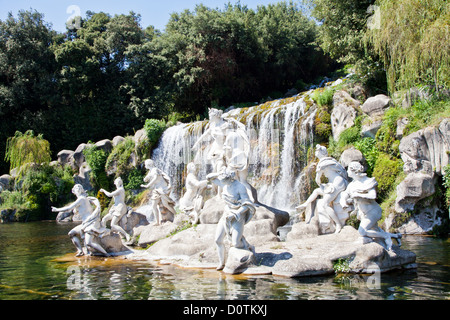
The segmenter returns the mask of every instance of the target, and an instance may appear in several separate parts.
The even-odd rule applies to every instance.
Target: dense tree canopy
[[[150,26],[145,29],[140,26],[140,15],[133,13],[112,16],[103,12],[96,13],[88,11],[78,29],[70,29],[64,35],[53,31],[42,15],[35,11],[20,11],[15,18],[11,12],[6,21],[0,21],[0,140],[0,160],[4,160],[5,141],[17,131],[34,130],[50,142],[53,151],[76,148],[78,144],[130,133],[141,128],[148,118],[161,119],[174,112],[191,117],[205,114],[206,109],[214,105],[226,107],[233,103],[259,101],[270,95],[274,98],[299,84],[311,82],[329,69],[331,62],[315,44],[319,27],[304,15],[297,4],[282,2],[252,10],[240,5],[225,5],[223,9],[212,9],[199,4],[193,11],[173,13],[163,33]],[[6,172],[6,163],[2,162],[0,168]]]

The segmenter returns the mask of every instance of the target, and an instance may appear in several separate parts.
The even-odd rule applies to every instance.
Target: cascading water
[[[306,155],[313,142],[313,126],[315,114],[315,108],[308,108],[305,99],[308,94],[286,99],[273,101],[255,107],[240,109],[234,109],[223,116],[233,118],[246,125],[246,129],[251,143],[251,149],[249,157],[249,175],[248,182],[255,187],[258,192],[258,200],[262,203],[281,210],[292,211],[298,204],[299,198],[296,192],[298,184],[302,183],[301,172],[306,164]],[[209,144],[206,140],[203,145],[204,149],[192,150],[192,147],[201,136],[208,121],[179,125],[169,128],[164,134],[157,149],[155,149],[153,156],[156,165],[170,176],[174,187],[172,195],[173,199],[178,201],[183,193],[186,164],[193,161],[199,169],[198,178],[203,180],[212,169],[211,164],[206,160]]]

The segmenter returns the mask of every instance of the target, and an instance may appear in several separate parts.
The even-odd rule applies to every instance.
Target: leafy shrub
[[[318,89],[312,93],[311,98],[314,102],[315,102],[320,106],[329,106],[332,104],[335,91],[335,89],[331,88],[326,88],[325,90],[321,89]]]
[[[131,170],[127,177],[127,183],[125,187],[125,189],[130,190],[140,189],[140,186],[143,182],[145,175],[141,170],[137,169],[132,169],[134,170]]]
[[[110,185],[110,180],[109,180],[105,171],[106,163],[108,158],[108,154],[103,150],[98,148],[98,147],[94,145],[86,148],[83,152],[87,163],[92,170],[93,180],[94,184],[97,189],[103,188],[108,190]]]
[[[447,206],[450,207],[450,165],[449,165],[444,168],[443,180],[443,184],[445,188],[445,192],[446,202]]]
[[[105,166],[108,173],[111,174],[114,168],[115,170],[115,177],[121,177],[124,179],[125,177],[131,169],[129,161],[132,154],[135,150],[135,143],[132,137],[126,137],[125,140],[116,146],[114,148],[108,157]]]
[[[393,158],[387,154],[381,152],[378,156],[373,172],[373,177],[377,179],[378,185],[378,191],[379,199],[383,200],[387,198],[395,183],[398,176],[402,171],[402,161],[398,159]]]
[[[37,166],[30,166],[25,175],[16,181],[16,186],[21,186],[19,191],[7,192],[2,193],[3,201],[1,205],[1,209],[11,209],[16,211],[15,219],[18,221],[31,221],[54,218],[55,214],[51,213],[50,206],[61,206],[70,201],[71,194],[71,190],[74,184],[70,168],[53,167],[47,164]]]
[[[156,144],[162,135],[166,128],[166,124],[165,121],[161,120],[153,119],[147,119],[144,126],[145,131],[146,131],[149,142],[152,146],[156,145]]]
[[[320,139],[324,139],[332,135],[331,116],[327,108],[321,107],[320,106],[315,119],[315,133],[318,137]]]
[[[367,137],[363,139],[355,142],[354,144],[355,148],[359,150],[363,155],[365,158],[368,165],[367,174],[370,176],[372,176],[373,171],[379,155],[379,152],[376,146],[376,140],[372,138],[368,137]]]

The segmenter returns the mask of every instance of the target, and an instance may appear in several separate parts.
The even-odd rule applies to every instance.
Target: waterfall
[[[298,204],[299,198],[297,192],[299,185],[303,182],[301,172],[306,164],[306,155],[313,142],[313,129],[315,114],[315,107],[308,108],[304,98],[308,95],[304,94],[291,98],[278,100],[248,108],[236,109],[224,114],[225,117],[233,118],[245,124],[251,145],[251,151],[249,157],[249,183],[253,185],[258,192],[258,200],[262,203],[281,210],[292,211]],[[165,172],[172,178],[173,189],[172,198],[178,202],[183,193],[185,173],[185,169],[188,163],[194,161],[199,169],[198,175],[199,179],[204,179],[211,170],[211,166],[206,159],[209,143],[203,143],[203,149],[192,150],[193,145],[200,137],[208,122],[204,121],[187,124],[181,124],[167,129],[160,141],[158,148],[154,150],[153,157],[156,166]]]

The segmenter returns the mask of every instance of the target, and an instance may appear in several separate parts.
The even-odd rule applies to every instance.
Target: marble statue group
[[[218,261],[217,270],[223,270],[226,263],[226,252],[225,239],[229,239],[231,247],[242,250],[255,253],[255,247],[247,241],[244,235],[245,226],[252,219],[259,204],[254,190],[248,182],[249,166],[250,142],[244,125],[233,119],[225,117],[221,110],[209,109],[209,122],[203,134],[192,147],[192,152],[199,152],[203,148],[208,150],[206,156],[211,165],[212,171],[203,179],[197,178],[198,164],[191,162],[186,167],[185,191],[178,204],[179,211],[183,214],[194,224],[198,224],[205,201],[206,191],[208,190],[224,201],[223,215],[216,227],[215,239]],[[318,220],[322,233],[340,233],[350,216],[355,214],[360,222],[359,233],[363,242],[377,241],[383,245],[386,250],[392,250],[394,237],[400,244],[401,235],[385,232],[377,225],[381,217],[381,209],[377,202],[377,180],[367,177],[360,162],[351,162],[347,169],[329,155],[325,147],[318,145],[315,154],[318,161],[316,168],[316,182],[318,187],[296,210],[301,214],[306,211],[305,223],[310,224],[313,218]],[[97,240],[111,233],[119,234],[128,243],[132,237],[120,224],[127,220],[129,210],[125,202],[125,191],[121,177],[115,180],[116,191],[110,192],[100,189],[108,197],[113,198],[114,204],[102,220],[100,202],[95,198],[87,196],[81,185],[75,185],[72,191],[77,198],[75,202],[63,208],[53,208],[53,212],[64,212],[76,210],[84,221],[68,234],[77,249],[77,256],[95,252],[106,256],[110,254]],[[171,198],[172,188],[171,178],[156,166],[152,160],[145,160],[144,165],[147,172],[141,187],[150,190],[149,204],[152,210],[155,228],[168,222],[173,222],[177,214],[175,201]],[[112,227],[107,228],[108,221]]]

